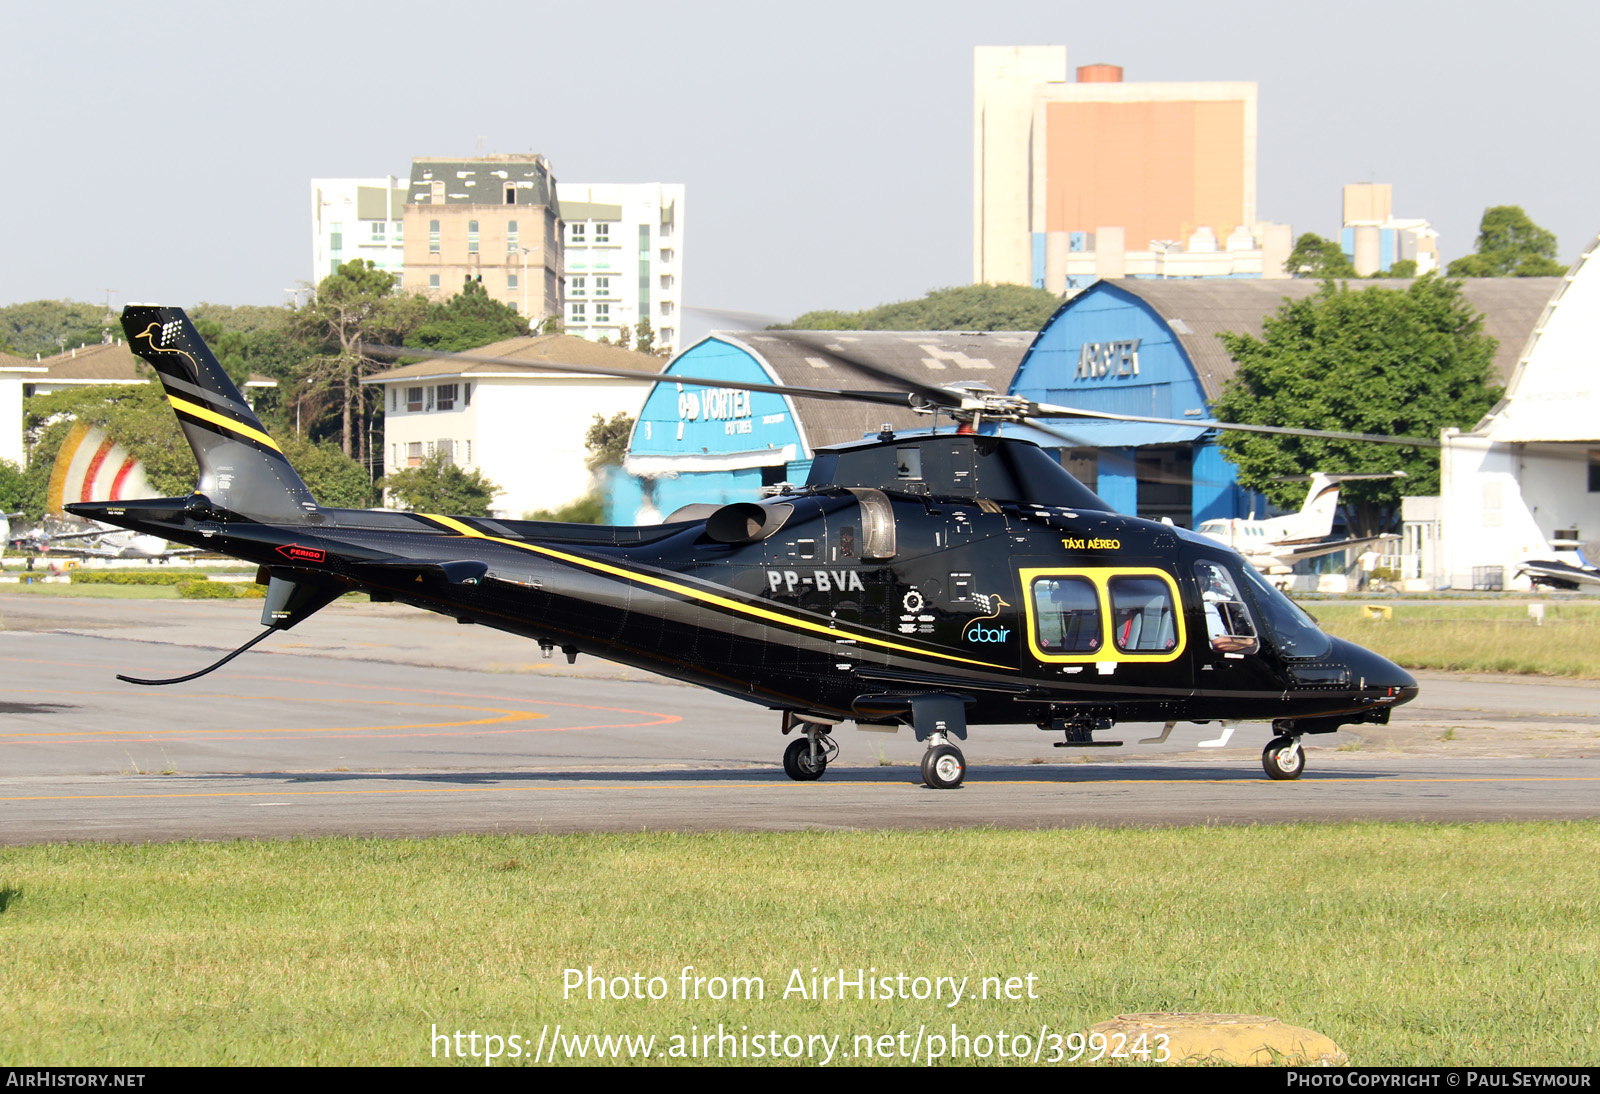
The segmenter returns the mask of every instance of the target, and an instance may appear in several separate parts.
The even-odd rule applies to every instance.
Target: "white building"
[[[345,262],[364,258],[399,279],[404,263],[403,212],[407,190],[407,178],[390,176],[381,178],[311,180],[312,243],[311,285],[315,286]]]
[[[24,383],[43,372],[42,366],[7,354],[0,354],[0,423],[6,423],[0,429],[0,460],[7,460],[21,467],[26,461],[26,450],[22,431]]]
[[[1528,587],[1527,579],[1516,581],[1516,568],[1527,559],[1550,558],[1558,542],[1567,546],[1600,539],[1600,261],[1593,261],[1599,239],[1593,241],[1561,282],[1530,337],[1511,376],[1504,399],[1470,432],[1445,431],[1441,468],[1443,579],[1453,587]]]
[[[555,510],[582,497],[592,489],[584,437],[598,415],[608,420],[618,413],[637,415],[648,390],[666,360],[566,335],[540,335],[506,340],[473,351],[474,356],[501,358],[494,363],[440,358],[400,367],[364,380],[384,390],[384,452],[386,473],[414,466],[441,452],[465,471],[478,470],[500,488],[490,508],[493,516],[516,520],[537,509]],[[638,372],[638,380],[536,369],[533,365],[602,365]]]
[[[594,340],[616,342],[624,326],[633,330],[641,320],[648,319],[655,335],[655,348],[677,352],[681,328],[685,186],[676,183],[604,184],[557,182],[557,191],[565,240],[565,328],[568,333]]]

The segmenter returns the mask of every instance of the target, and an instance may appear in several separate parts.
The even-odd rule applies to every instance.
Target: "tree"
[[[1061,305],[1061,298],[1043,289],[1013,284],[978,284],[929,291],[922,299],[887,304],[851,314],[833,310],[806,313],[781,329],[844,330],[964,330],[983,331],[1040,329]]]
[[[1239,366],[1213,407],[1219,420],[1389,435],[1436,437],[1445,426],[1469,428],[1495,403],[1501,391],[1493,385],[1492,361],[1497,343],[1482,332],[1483,320],[1465,300],[1457,283],[1429,275],[1404,290],[1371,287],[1359,290],[1329,282],[1308,299],[1287,302],[1264,325],[1264,339],[1229,332],[1219,336]],[[1342,491],[1356,534],[1369,535],[1390,530],[1401,495],[1435,495],[1439,489],[1438,450],[1370,443],[1224,432],[1221,443],[1245,487],[1263,492],[1280,508],[1297,508],[1304,499],[1306,484],[1282,482],[1283,478],[1320,471],[1348,473],[1406,471],[1406,479],[1350,482]]]
[[[24,469],[7,460],[0,459],[0,515],[19,511],[42,510],[42,501],[35,497],[36,486],[27,476]]]
[[[1284,272],[1292,276],[1319,279],[1342,278],[1354,278],[1358,276],[1351,260],[1344,252],[1338,243],[1309,232],[1299,236],[1290,255],[1283,265]]]
[[[336,444],[312,442],[289,433],[278,438],[281,450],[319,504],[339,508],[368,508],[377,504],[379,491],[364,466],[343,453]]]
[[[365,352],[365,345],[399,344],[428,317],[429,304],[422,296],[397,293],[393,276],[370,261],[357,259],[344,264],[318,285],[314,299],[295,315],[293,329],[316,354],[308,363],[307,376],[319,388],[336,392],[341,410],[339,433],[343,452],[367,465],[367,399],[360,382],[379,362]]]
[[[1451,261],[1447,271],[1450,277],[1503,277],[1562,276],[1567,269],[1556,260],[1557,244],[1554,234],[1537,226],[1519,206],[1499,206],[1486,209],[1481,221],[1474,254]]]
[[[416,330],[411,341],[418,346],[449,352],[468,350],[513,337],[527,336],[531,333],[527,320],[513,308],[490,297],[481,282],[468,277],[458,294],[446,302],[432,305],[426,322]]]
[[[488,516],[490,503],[500,488],[476,469],[466,473],[441,453],[425,459],[420,466],[395,472],[384,478],[379,484],[409,510],[465,516]]]
[[[107,327],[105,308],[101,305],[68,301],[42,300],[0,307],[0,337],[11,346],[8,352],[20,357],[50,356],[82,344],[99,344]]]
[[[654,330],[648,318],[641,318],[635,326],[635,348],[637,352],[651,354],[655,353],[654,342]]]
[[[628,443],[634,424],[634,417],[620,411],[608,420],[599,414],[595,414],[593,423],[586,432],[585,445],[591,453],[585,460],[586,466],[593,473],[604,467],[620,465],[626,456]]]
[[[599,492],[592,492],[560,508],[553,510],[542,509],[524,513],[524,519],[528,520],[575,524],[601,524],[604,519],[605,502]]]

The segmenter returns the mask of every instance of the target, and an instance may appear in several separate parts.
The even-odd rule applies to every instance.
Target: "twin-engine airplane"
[[[1255,568],[1269,574],[1289,574],[1296,563],[1308,559],[1399,539],[1392,534],[1327,541],[1339,506],[1340,482],[1404,477],[1404,472],[1381,474],[1331,474],[1319,472],[1311,476],[1310,488],[1300,511],[1274,518],[1254,519],[1239,518],[1210,520],[1201,523],[1198,532],[1241,552]]]
[[[784,752],[784,770],[796,780],[818,779],[836,752],[830,730],[842,722],[909,726],[926,748],[921,772],[929,788],[957,788],[967,768],[959,745],[973,725],[1031,723],[1063,735],[1062,746],[1106,745],[1093,734],[1127,722],[1268,720],[1276,730],[1262,757],[1268,776],[1293,780],[1303,771],[1302,735],[1379,722],[1418,692],[1412,676],[1376,654],[1329,636],[1231,549],[1173,526],[1119,515],[1032,442],[972,432],[982,417],[1025,420],[1078,412],[962,389],[918,386],[914,395],[746,385],[754,389],[944,409],[962,423],[961,432],[872,439],[818,450],[808,484],[760,502],[735,503],[653,527],[602,527],[320,507],[179,309],[130,304],[122,316],[130,346],[156,369],[199,463],[200,480],[190,497],[71,505],[76,514],[254,562],[268,587],[261,634],[208,668],[163,684],[196,678],[353,590],[511,632],[575,657],[580,651],[688,681],[778,711],[783,733],[801,732]]]

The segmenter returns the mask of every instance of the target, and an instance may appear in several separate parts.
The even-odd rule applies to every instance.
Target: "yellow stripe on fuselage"
[[[281,454],[281,450],[268,435],[252,427],[202,406],[187,401],[168,393],[169,402],[175,409],[199,418],[262,444]]]
[[[732,599],[637,571],[566,553],[549,547],[486,535],[453,518],[423,513],[426,518],[466,537],[479,538],[536,553],[564,562],[657,588],[749,616],[834,638],[847,637],[855,641],[920,657],[930,657],[988,669],[1012,671],[1012,667],[912,647],[860,632],[828,627],[813,621],[742,603]]]

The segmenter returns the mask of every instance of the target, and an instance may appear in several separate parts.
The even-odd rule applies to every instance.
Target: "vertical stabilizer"
[[[1292,534],[1295,539],[1315,539],[1327,536],[1331,531],[1339,503],[1340,491],[1337,477],[1318,472],[1313,474],[1306,501],[1298,515]]]
[[[156,370],[198,463],[201,477],[195,489],[221,511],[267,522],[300,522],[318,507],[310,493],[180,308],[133,304],[124,309],[122,321],[130,348]]]

